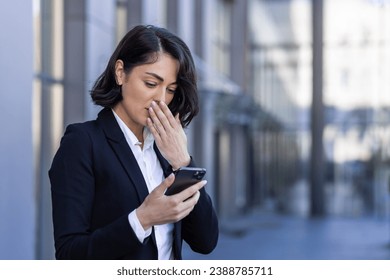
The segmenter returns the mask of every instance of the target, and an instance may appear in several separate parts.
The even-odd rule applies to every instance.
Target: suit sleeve
[[[57,259],[120,259],[129,252],[135,252],[141,249],[145,245],[139,242],[128,221],[128,213],[102,228],[91,230],[91,217],[93,208],[95,189],[95,180],[93,164],[93,147],[91,138],[84,128],[78,125],[71,125],[67,129],[61,141],[60,147],[55,156],[49,174],[51,183],[53,219],[56,256]]]
[[[200,191],[200,197],[196,205],[191,213],[187,217],[182,220],[182,237],[189,245],[193,251],[204,254],[208,254],[212,252],[215,248],[217,244],[218,240],[219,232],[218,220],[214,209],[212,203],[211,199],[203,187]],[[194,162],[191,160],[190,166],[195,166]]]

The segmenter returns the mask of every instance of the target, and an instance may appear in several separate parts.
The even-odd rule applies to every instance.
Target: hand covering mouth
[[[152,105],[148,106],[150,107],[145,107],[146,110],[150,110],[148,109],[152,108]],[[158,104],[162,101],[156,100],[153,101],[156,102]]]

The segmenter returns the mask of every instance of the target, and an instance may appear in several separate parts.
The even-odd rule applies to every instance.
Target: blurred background
[[[184,247],[184,259],[390,259],[390,0],[109,0],[13,0],[0,3],[0,127],[2,132],[0,138],[0,259],[54,259],[51,214],[50,187],[47,173],[66,125],[96,118],[99,109],[90,102],[89,91],[121,38],[130,28],[139,23],[163,26],[179,35],[191,48],[198,69],[201,112],[187,131],[191,151],[198,164],[207,168],[208,191],[213,200],[220,219],[221,235],[217,249],[209,257],[196,254]]]

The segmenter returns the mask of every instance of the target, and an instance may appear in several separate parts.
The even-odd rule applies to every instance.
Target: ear
[[[119,59],[119,60],[116,61],[115,66],[115,78],[116,82],[118,85],[122,85],[123,84],[124,74],[124,65],[123,61]]]

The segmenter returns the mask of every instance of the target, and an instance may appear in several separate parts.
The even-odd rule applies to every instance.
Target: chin
[[[139,123],[143,126],[145,126],[143,127],[147,126],[147,118],[150,116],[148,116],[146,117],[142,119],[141,119]]]

